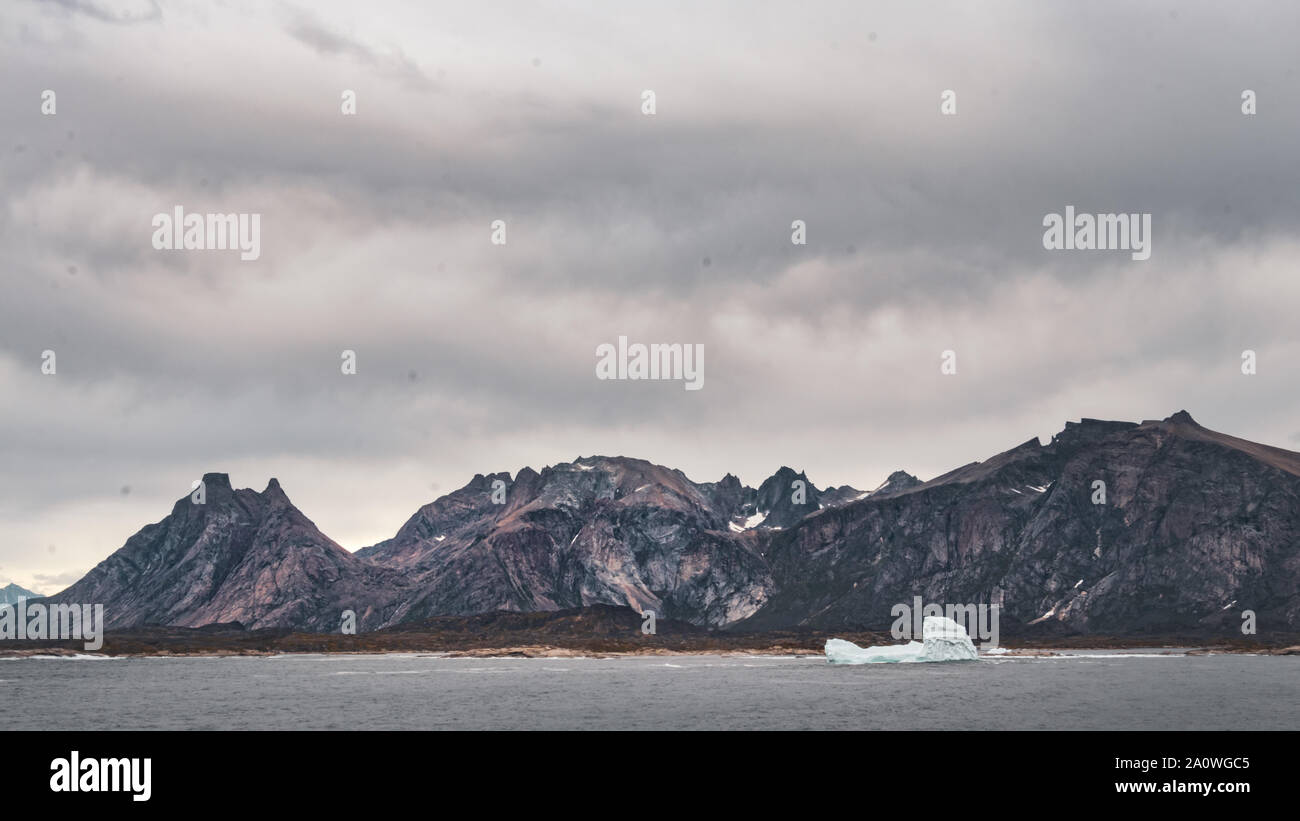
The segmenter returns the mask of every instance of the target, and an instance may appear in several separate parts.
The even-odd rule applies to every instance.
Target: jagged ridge
[[[924,482],[899,470],[874,491],[815,487],[805,474],[784,466],[755,489],[729,474],[716,483],[694,483],[679,471],[625,457],[586,457],[543,469],[475,476],[467,485],[420,508],[392,538],[351,555],[320,533],[272,482],[265,491],[232,490],[224,474],[208,474],[208,505],[179,500],[168,518],[145,528],[57,600],[104,602],[110,626],[156,623],[186,626],[235,621],[251,626],[336,630],[342,609],[353,609],[363,630],[429,618],[500,611],[549,611],[603,604],[626,606],[699,625],[773,629],[793,627],[880,629],[891,623],[890,608],[917,595],[937,603],[975,603],[1001,597],[1006,628],[1078,630],[1122,634],[1151,630],[1217,629],[1233,626],[1243,608],[1255,609],[1262,627],[1300,627],[1300,455],[1206,430],[1182,412],[1158,422],[1073,421],[1046,446],[1035,440]],[[1107,504],[1092,504],[1096,480],[1106,482]]]

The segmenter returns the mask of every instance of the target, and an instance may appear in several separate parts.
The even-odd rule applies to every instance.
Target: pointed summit
[[[757,488],[754,503],[754,516],[747,520],[745,527],[750,528],[760,525],[769,528],[788,528],[807,515],[821,508],[820,491],[808,478],[804,472],[796,472],[788,466],[783,466]]]
[[[903,470],[897,470],[890,474],[884,483],[873,491],[871,495],[882,495],[907,490],[922,484],[919,478]]]
[[[292,504],[283,490],[277,478],[272,477],[268,482],[267,486],[262,492],[261,496],[274,504],[292,507]]]

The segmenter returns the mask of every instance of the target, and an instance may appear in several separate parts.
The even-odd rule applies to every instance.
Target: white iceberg
[[[951,618],[930,616],[924,619],[923,627],[924,655],[926,661],[948,661],[971,660],[979,658],[977,652],[965,629]]]
[[[842,639],[829,639],[825,646],[825,654],[830,664],[860,664],[880,662],[909,662],[924,661],[924,646],[921,642],[911,641],[904,645],[899,645],[863,648]]]
[[[831,639],[826,642],[824,651],[830,664],[898,663],[973,660],[979,658],[976,650],[964,628],[953,620],[942,616],[926,616],[923,623],[923,642],[911,641],[904,645],[899,645],[863,648],[845,640]]]

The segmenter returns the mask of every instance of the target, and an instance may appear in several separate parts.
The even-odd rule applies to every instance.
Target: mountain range
[[[899,470],[874,490],[815,486],[805,474],[783,467],[754,489],[729,474],[716,482],[696,483],[679,471],[634,458],[590,456],[538,470],[477,475],[462,488],[423,505],[391,538],[351,554],[323,534],[289,499],[274,478],[262,492],[233,488],[226,473],[206,473],[203,505],[182,497],[163,520],[145,527],[53,602],[103,603],[109,629],[147,625],[192,626],[236,622],[248,627],[338,632],[343,610],[355,612],[358,630],[371,630],[443,616],[564,610],[598,605],[625,606],[708,628],[755,630],[888,628],[896,604],[1001,603],[1002,631],[1057,631],[1118,635],[1163,631],[1235,631],[1251,610],[1259,630],[1300,630],[1300,454],[1206,430],[1183,410],[1161,421],[1072,421],[1045,446],[1037,438],[925,482]]]

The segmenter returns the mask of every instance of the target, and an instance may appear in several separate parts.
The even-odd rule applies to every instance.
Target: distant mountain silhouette
[[[15,583],[12,583],[0,589],[0,605],[9,604],[15,604],[24,599],[32,599],[41,598],[39,594],[35,593],[20,586]]]

